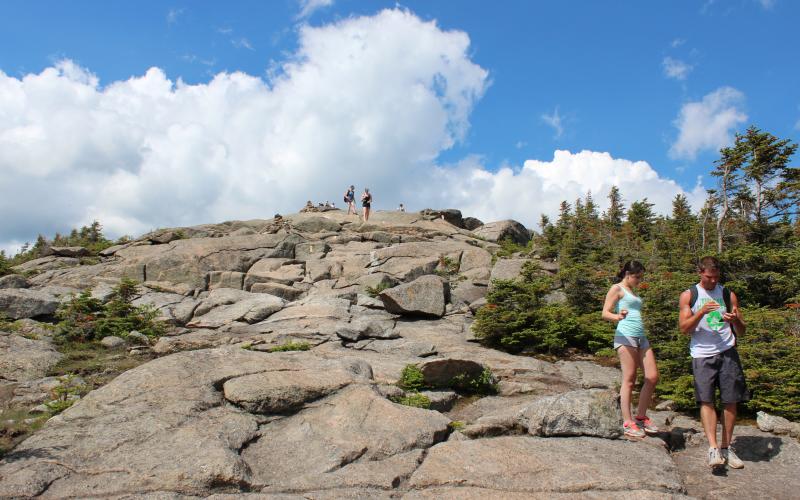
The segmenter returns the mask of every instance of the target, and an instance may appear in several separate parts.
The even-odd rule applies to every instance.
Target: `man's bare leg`
[[[718,420],[716,410],[712,403],[701,403],[700,413],[702,425],[703,425],[704,431],[710,447],[714,448],[718,448],[716,436],[716,432]]]
[[[729,403],[724,405],[723,416],[723,426],[721,438],[721,448],[728,448],[732,440],[734,427],[737,414],[737,403]]]

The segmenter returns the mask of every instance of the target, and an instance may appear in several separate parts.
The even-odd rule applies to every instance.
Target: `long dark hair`
[[[618,280],[622,281],[628,273],[633,274],[637,274],[645,271],[645,268],[641,262],[634,260],[629,260],[622,266],[617,276]]]

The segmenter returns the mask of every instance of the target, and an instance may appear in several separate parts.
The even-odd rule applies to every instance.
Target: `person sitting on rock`
[[[642,300],[635,292],[644,275],[644,267],[640,262],[633,260],[625,263],[618,274],[619,282],[613,285],[607,293],[602,312],[603,319],[617,323],[613,346],[617,350],[622,371],[622,380],[620,390],[620,401],[623,418],[623,434],[628,437],[643,438],[647,434],[656,434],[658,430],[646,413],[658,380],[658,372],[654,353],[646,336],[641,314]],[[631,414],[631,397],[639,366],[644,370],[644,383],[639,395],[638,410],[635,419]]]
[[[368,221],[371,205],[372,200],[372,196],[368,188],[364,188],[364,193],[362,193],[361,198],[364,216],[364,222]]]

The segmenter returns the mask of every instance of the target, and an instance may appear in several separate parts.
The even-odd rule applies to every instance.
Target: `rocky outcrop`
[[[31,285],[24,276],[16,274],[9,275],[0,277],[0,289],[19,288],[27,288]]]
[[[268,220],[239,221],[160,230],[104,251],[99,259],[51,256],[32,263],[27,288],[0,288],[0,307],[46,318],[53,312],[38,313],[36,297],[46,297],[51,311],[70,294],[86,290],[105,302],[122,276],[143,281],[134,304],[153,306],[171,326],[157,342],[131,332],[117,349],[99,352],[122,363],[159,356],[93,390],[16,447],[0,461],[0,497],[85,498],[571,498],[666,498],[724,496],[789,498],[800,485],[795,477],[800,455],[792,422],[759,415],[760,430],[745,425],[736,428],[734,444],[747,467],[712,477],[703,462],[707,445],[699,421],[668,411],[650,413],[663,432],[636,443],[623,440],[616,395],[620,371],[585,360],[551,362],[485,348],[473,340],[470,326],[494,279],[517,279],[525,262],[536,261],[542,274],[557,274],[559,264],[535,258],[494,259],[505,223],[484,225],[473,234],[473,222],[452,211],[422,214],[377,211],[367,224],[338,210],[284,215]],[[0,408],[27,411],[52,399],[62,380],[45,376],[59,356],[50,345],[50,330],[25,318],[13,324],[14,333],[0,333]],[[408,365],[417,366],[427,389],[420,395],[397,386]],[[554,289],[547,300],[563,301],[562,290]],[[480,383],[486,395],[466,395]],[[428,405],[430,409],[405,406],[394,401]]]
[[[379,296],[388,312],[405,315],[440,317],[444,314],[449,292],[449,286],[445,281],[436,276],[423,276],[411,282],[381,292]]]
[[[526,245],[531,239],[529,232],[521,223],[513,220],[504,220],[500,221],[487,223],[472,231],[475,235],[492,242],[498,242],[505,239],[509,239],[514,242],[521,245]]]
[[[56,296],[44,291],[29,289],[11,288],[9,289],[0,289],[0,312],[12,319],[48,317],[52,316],[56,311],[60,302]]]
[[[62,357],[49,342],[25,338],[18,335],[0,331],[0,380],[19,381],[26,381],[38,379],[44,377],[50,368],[58,362]]]

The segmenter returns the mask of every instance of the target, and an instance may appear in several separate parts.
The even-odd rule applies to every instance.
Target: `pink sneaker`
[[[628,437],[641,438],[645,437],[645,432],[641,429],[639,427],[636,423],[632,421],[628,421],[623,424],[624,435]]]
[[[656,434],[659,432],[659,428],[654,424],[650,418],[646,416],[642,417],[636,416],[635,420],[639,427],[643,429],[645,433],[650,434]]]

